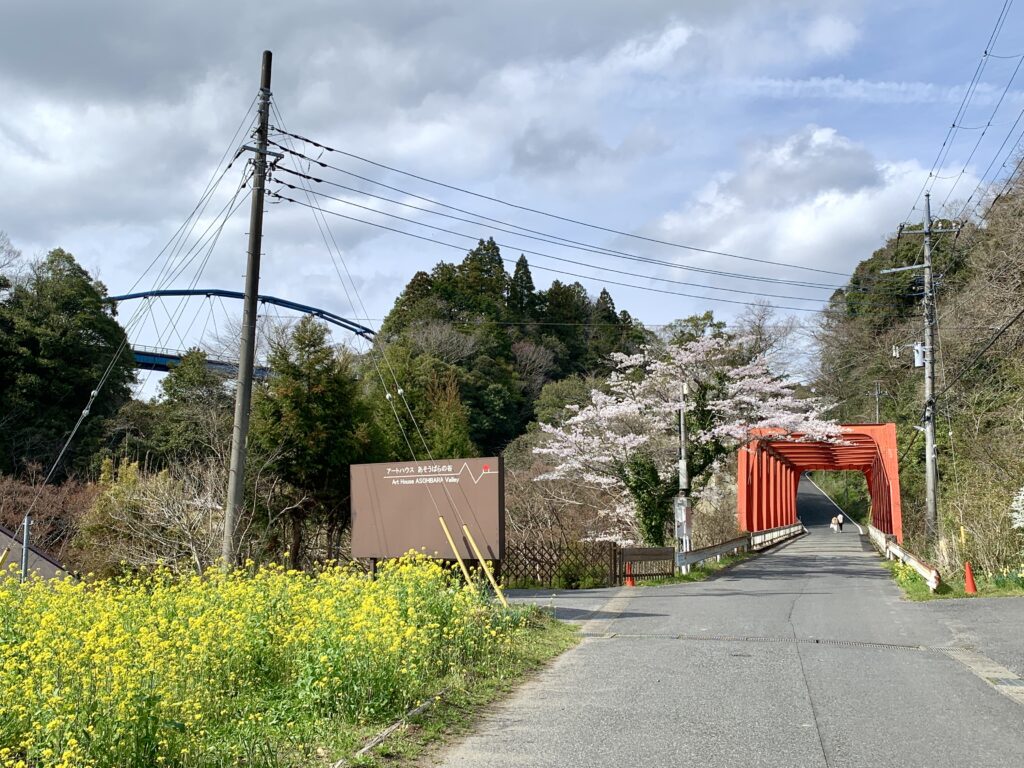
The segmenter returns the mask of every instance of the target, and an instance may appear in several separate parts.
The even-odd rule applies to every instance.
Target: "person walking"
[[[834,516],[830,522],[830,529],[834,532],[838,532],[838,524],[837,517]]]
[[[836,516],[836,520],[838,528],[838,532],[842,532],[843,528],[844,518],[843,514],[841,512]]]

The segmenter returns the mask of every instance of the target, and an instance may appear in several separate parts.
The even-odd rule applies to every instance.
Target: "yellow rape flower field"
[[[502,609],[480,591],[475,592],[435,561],[412,555],[384,565],[374,581],[354,568],[334,567],[313,575],[273,567],[181,577],[164,571],[105,581],[29,581],[0,577],[0,767],[284,766],[328,765],[354,752],[365,738],[443,689],[447,700],[475,703],[573,642],[574,633],[531,608]]]

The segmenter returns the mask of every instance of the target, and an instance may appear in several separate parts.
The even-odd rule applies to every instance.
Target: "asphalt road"
[[[474,733],[437,758],[443,766],[690,766],[871,767],[1024,766],[1024,706],[995,689],[967,664],[943,651],[970,641],[954,605],[940,607],[904,601],[866,540],[849,522],[841,535],[830,532],[828,522],[836,509],[807,482],[802,483],[798,509],[810,533],[703,583],[534,596],[530,598],[553,607],[559,616],[582,623],[583,642],[486,714]],[[1012,598],[999,603],[1011,610],[997,641],[974,645],[1009,667],[1021,655],[1020,620],[1014,633],[1012,616],[1024,617],[1024,603]],[[1002,612],[978,603],[969,607],[979,615]],[[972,624],[975,640],[986,632]]]

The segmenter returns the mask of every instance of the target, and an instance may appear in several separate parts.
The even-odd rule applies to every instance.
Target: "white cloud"
[[[799,78],[753,77],[705,82],[698,87],[704,93],[724,90],[736,96],[790,99],[830,99],[878,104],[941,103],[959,104],[968,85],[943,86],[922,82],[906,82],[847,78],[842,76]],[[987,83],[979,83],[971,102],[976,107],[995,106],[1004,89]],[[1003,101],[1010,103],[1024,102],[1024,91],[1010,90]]]
[[[805,35],[806,43],[811,50],[829,57],[835,57],[848,53],[860,37],[860,30],[850,19],[828,14],[817,17],[807,28]]]
[[[928,170],[915,160],[885,161],[830,127],[808,126],[795,134],[749,148],[736,169],[725,173],[700,190],[693,201],[660,218],[652,230],[660,239],[699,243],[704,247],[763,259],[849,274],[855,265],[881,246],[886,236],[893,233],[926,179]],[[675,253],[677,262],[757,275],[832,283],[845,281],[840,277],[707,256],[682,257]],[[937,181],[933,190],[936,210],[955,182],[951,179]],[[978,180],[968,172],[956,187],[956,196],[967,196]],[[810,292],[788,287],[785,291],[824,298],[828,292]],[[944,169],[938,176],[955,176],[958,170]]]
[[[631,3],[566,0],[566,4],[524,0],[513,8],[440,0],[418,3],[300,3],[251,9],[239,3],[202,4],[203,25],[196,27],[197,0],[182,0],[153,12],[128,3],[67,4],[69,23],[52,29],[43,4],[23,2],[0,29],[1,150],[5,157],[5,189],[0,191],[0,227],[29,252],[59,245],[83,255],[116,290],[135,280],[141,255],[152,256],[191,208],[254,91],[259,46],[275,50],[274,96],[292,130],[386,163],[526,204],[627,230],[669,209],[660,226],[674,239],[781,259],[826,257],[845,264],[864,257],[909,205],[925,173],[912,161],[890,164],[833,128],[793,130],[810,120],[850,128],[820,113],[838,99],[868,104],[959,100],[962,90],[869,78],[888,75],[863,65],[864,80],[816,70],[860,50],[862,3],[833,0],[687,0],[637,0]],[[265,280],[268,292],[350,312],[308,211],[280,204],[268,216]],[[383,315],[411,273],[460,253],[332,218],[331,225],[374,315]],[[203,282],[223,286],[239,285],[245,247],[244,209],[214,254]],[[674,299],[615,289],[618,305],[654,323],[691,310]],[[398,185],[476,209],[480,203],[402,179]],[[539,219],[528,224],[576,238],[604,240]],[[334,157],[337,163],[392,182],[396,178]],[[55,35],[44,49],[37,45],[41,28]],[[796,100],[781,108],[765,98]],[[983,84],[978,99],[994,93]],[[501,208],[498,217],[521,216]]]
[[[687,26],[674,22],[657,34],[628,40],[617,47],[608,54],[598,69],[611,74],[654,74],[662,72],[674,62],[681,50],[691,38],[692,30]]]

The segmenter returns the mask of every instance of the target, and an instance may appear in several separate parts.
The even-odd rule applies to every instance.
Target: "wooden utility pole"
[[[243,507],[245,465],[252,390],[263,219],[267,159],[272,53],[264,50],[262,57],[256,147],[246,147],[254,152],[254,165],[246,275],[230,465],[225,513],[222,556],[224,567],[229,568],[236,563],[236,548],[235,529],[239,511]]]

